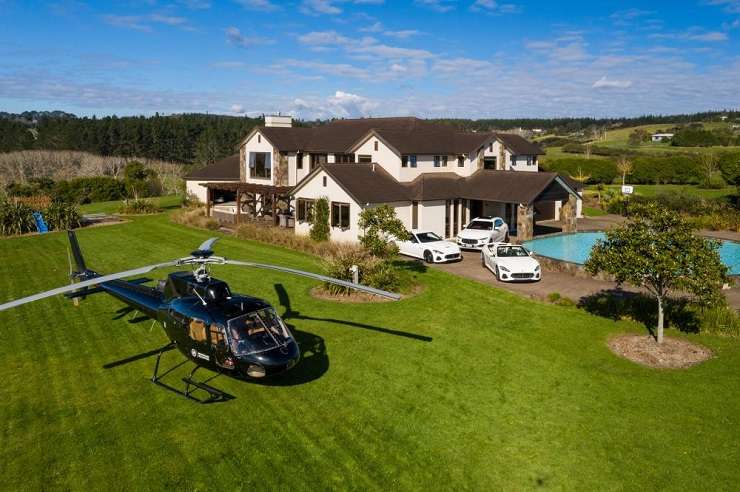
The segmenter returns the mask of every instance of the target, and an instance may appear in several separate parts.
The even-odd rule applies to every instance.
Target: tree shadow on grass
[[[634,320],[645,325],[652,335],[657,324],[658,311],[657,300],[651,296],[642,293],[630,292],[619,289],[607,289],[581,298],[577,306],[592,314],[615,320],[619,320],[624,318]],[[665,324],[687,333],[698,333],[700,321],[689,300],[684,298],[669,298],[664,306]]]

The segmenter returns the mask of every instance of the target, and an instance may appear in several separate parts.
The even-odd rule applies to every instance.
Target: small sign
[[[634,190],[634,187],[630,185],[623,185],[621,189],[622,193],[628,195],[629,195],[633,194]]]

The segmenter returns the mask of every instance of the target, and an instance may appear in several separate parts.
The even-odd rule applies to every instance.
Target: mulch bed
[[[391,299],[358,291],[354,291],[349,294],[334,294],[330,292],[322,285],[311,288],[310,292],[311,296],[318,299],[344,303],[362,303],[393,302]],[[401,295],[402,299],[406,299],[417,295],[423,291],[422,285],[417,285],[409,292]]]
[[[654,368],[669,369],[680,369],[687,368],[700,363],[712,357],[712,351],[706,347],[681,339],[665,337],[662,344],[658,344],[653,337],[634,334],[624,334],[611,338],[608,342],[609,348],[616,354],[639,364]]]

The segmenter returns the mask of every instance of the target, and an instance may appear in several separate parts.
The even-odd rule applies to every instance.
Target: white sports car
[[[462,258],[460,248],[452,242],[446,241],[433,232],[425,231],[414,231],[409,234],[409,238],[404,241],[393,239],[398,246],[401,254],[422,259],[428,263],[439,263],[459,260]]]
[[[461,230],[457,236],[457,245],[464,249],[470,249],[481,250],[487,245],[496,242],[503,242],[508,241],[509,233],[507,224],[499,217],[479,217],[474,219]]]
[[[521,246],[508,243],[495,243],[484,248],[481,253],[483,265],[495,274],[496,278],[500,281],[508,282],[517,281],[539,281],[542,274],[540,264],[532,255],[528,250]]]

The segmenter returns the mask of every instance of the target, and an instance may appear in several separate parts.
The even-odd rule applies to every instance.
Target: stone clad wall
[[[533,205],[523,205],[521,204],[517,206],[517,241],[519,242],[532,239],[534,234],[534,209]]]

